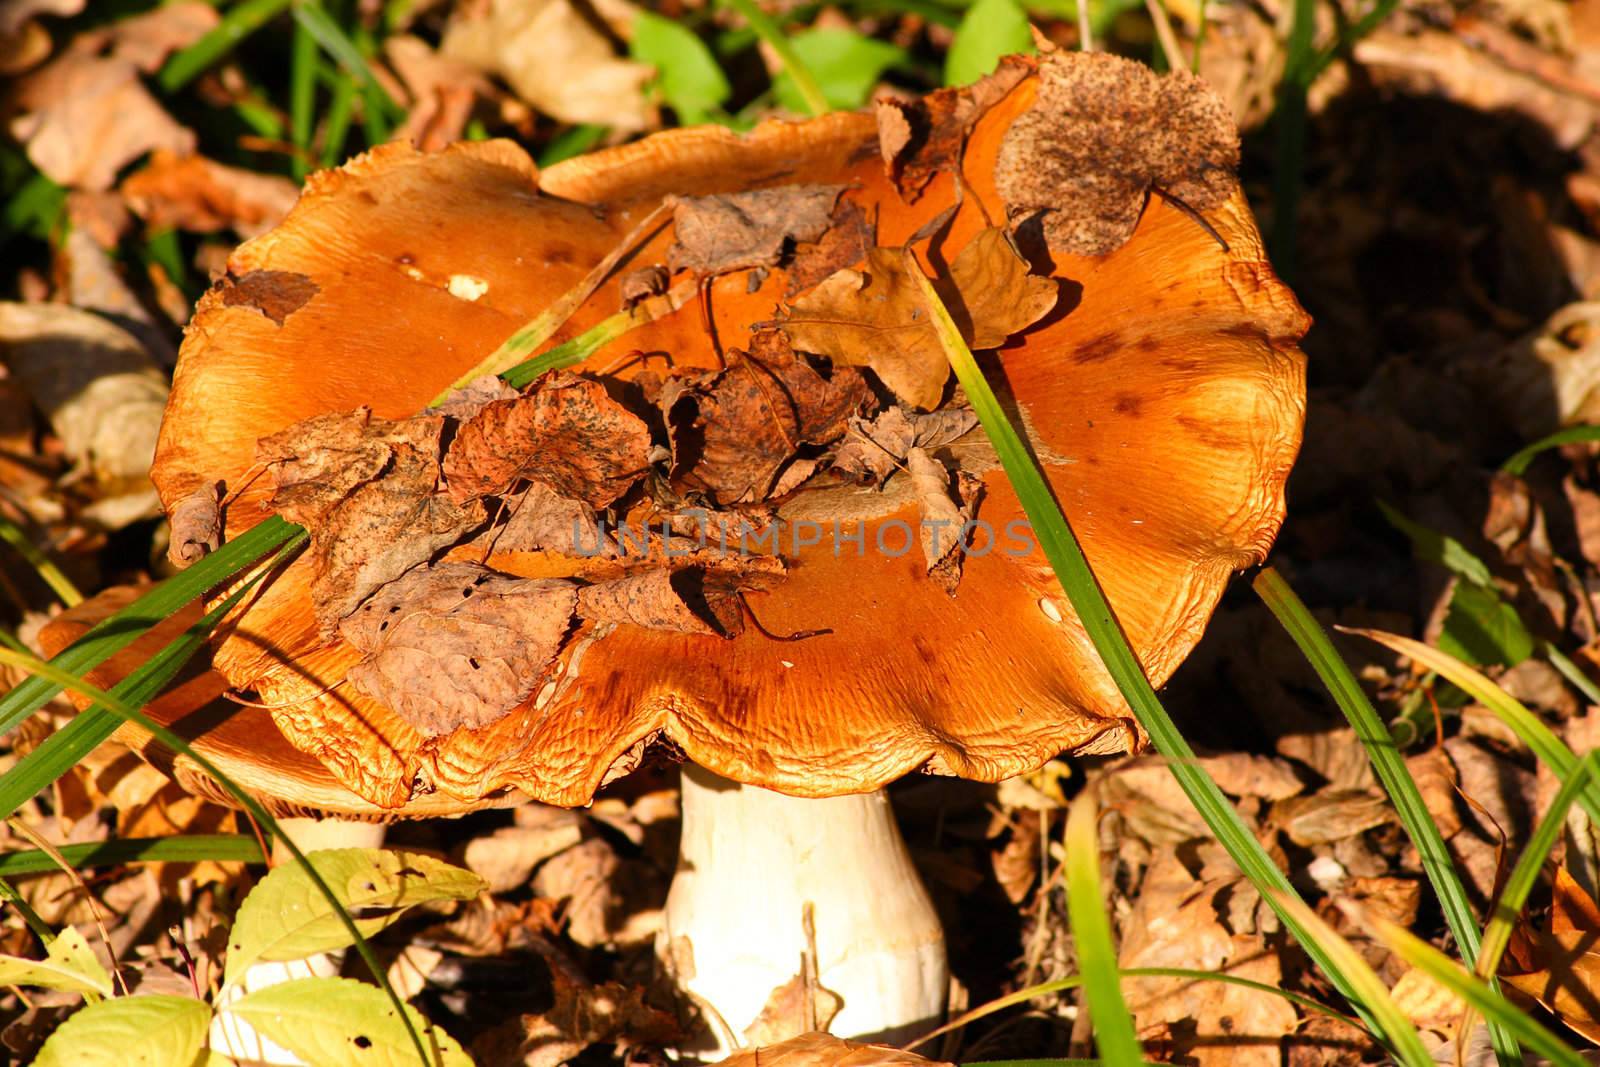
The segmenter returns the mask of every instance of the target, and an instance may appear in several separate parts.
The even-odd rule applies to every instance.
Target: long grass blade
[[[59,852],[72,867],[79,869],[162,862],[181,863],[220,862],[265,863],[266,859],[256,838],[248,834],[188,834],[165,838],[125,838],[85,844],[59,846]],[[41,850],[21,850],[0,855],[0,879],[49,872],[56,869],[55,861]]]
[[[1547,764],[1563,783],[1573,777],[1578,764],[1577,756],[1536,715],[1479,672],[1452,656],[1424,643],[1387,632],[1364,629],[1350,629],[1346,632],[1366,637],[1441,675],[1498,716],[1533,752],[1538,759]],[[1583,782],[1576,800],[1596,825],[1600,825],[1600,782],[1593,779]]]
[[[743,16],[758,36],[776,53],[813,116],[825,115],[830,108],[814,74],[800,58],[779,26],[751,0],[724,0]]]
[[[173,93],[184,87],[192,79],[233,50],[240,42],[289,8],[295,0],[244,0],[229,9],[216,26],[193,44],[179,51],[168,60],[156,76],[156,84],[165,93]]]
[[[67,608],[82,603],[83,596],[77,588],[45,553],[35,546],[20,527],[6,519],[0,517],[0,539],[12,547],[36,572]]]
[[[1133,1067],[1144,1061],[1134,1025],[1121,991],[1117,957],[1110,921],[1102,900],[1098,837],[1098,810],[1091,794],[1083,793],[1070,806],[1066,830],[1066,881],[1069,916],[1098,1048],[1104,1062],[1117,1067]]]
[[[1269,566],[1254,581],[1254,589],[1299,647],[1352,725],[1418,853],[1425,872],[1439,900],[1447,923],[1465,958],[1478,956],[1480,943],[1478,927],[1467,893],[1441,834],[1409,770],[1385,726],[1348,667],[1323,630],[1283,578]],[[1522,1063],[1522,1055],[1512,1034],[1492,1023],[1490,1036],[1499,1062],[1505,1067]]]
[[[0,662],[45,677],[60,687],[78,692],[110,711],[123,721],[139,726],[173,751],[187,757],[215,780],[276,840],[281,840],[303,867],[318,891],[332,906],[341,923],[353,939],[355,948],[377,984],[384,992],[405,1023],[421,1062],[427,1066],[436,1063],[406,1012],[404,1003],[393,988],[367,940],[316,868],[309,864],[304,853],[288,835],[283,834],[276,821],[266,808],[204,756],[197,752],[182,738],[114,695],[33,656],[0,649]]]
[[[1500,1022],[1538,1055],[1561,1067],[1587,1067],[1587,1061],[1551,1032],[1437,950],[1394,923],[1374,918],[1371,923],[1379,938],[1400,957],[1455,994],[1486,1018]]]
[[[270,553],[305,535],[302,528],[274,515],[233,540],[183,572],[164,581],[134,603],[98,625],[52,659],[51,664],[73,675],[85,673],[131,643],[149,628]],[[11,730],[60,692],[61,687],[37,676],[28,678],[0,698],[0,734]]]
[[[1569,444],[1600,441],[1600,425],[1579,425],[1558,430],[1527,445],[1514,454],[1502,464],[1501,470],[1520,477],[1524,474],[1534,458],[1545,451]]]
[[[316,42],[368,95],[368,99],[387,115],[399,115],[402,109],[374,75],[364,55],[339,24],[332,18],[317,0],[297,0],[292,9],[297,25],[314,38]]]
[[[1092,643],[1131,709],[1194,806],[1243,873],[1277,912],[1285,925],[1338,990],[1355,1004],[1370,1026],[1376,1026],[1338,964],[1280,900],[1298,899],[1291,885],[1213,781],[1196,763],[1193,751],[1161,704],[1128,642],[1047,482],[1008,418],[936,292],[908,250],[908,271],[919,285],[946,354],[1010,480],[1041,547]]]

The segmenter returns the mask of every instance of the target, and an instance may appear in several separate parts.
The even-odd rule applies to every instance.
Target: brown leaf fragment
[[[896,404],[882,411],[871,422],[858,418],[851,420],[844,439],[833,457],[832,468],[862,483],[882,484],[904,462],[906,454],[913,445],[926,450],[940,447],[962,438],[977,425],[977,417],[971,408],[962,406],[941,408],[929,413],[909,413]]]
[[[667,291],[670,279],[670,274],[664,265],[654,264],[631,271],[622,277],[619,284],[621,303],[624,308],[630,308],[651,297],[661,295]]]
[[[464,508],[438,490],[440,441],[445,421],[442,416],[424,416],[398,421],[374,419],[365,408],[353,412],[318,415],[258,442],[257,459],[274,479],[273,509],[311,530],[313,567],[312,598],[325,634],[377,589],[456,541],[484,521],[484,509],[477,501]]]
[[[769,1046],[810,1031],[825,1030],[843,1006],[843,998],[813,981],[808,982],[804,976],[796,975],[788,981],[773,989],[756,1018],[743,1032],[746,1045],[752,1047]]]
[[[662,393],[673,449],[674,469],[683,487],[710,494],[721,505],[765,500],[772,493],[776,479],[803,444],[827,444],[844,433],[848,421],[873,405],[872,393],[861,373],[851,368],[837,368],[826,378],[805,359],[795,356],[780,332],[771,331],[755,335],[750,353],[732,353],[733,365],[718,374],[670,381]]]
[[[622,494],[647,469],[650,444],[649,427],[610,397],[601,383],[565,372],[552,372],[539,379],[520,397],[490,402],[460,428],[445,457],[443,467],[449,492],[457,502],[505,492],[521,478],[543,484],[560,495],[583,501],[594,507],[605,507]]]
[[[967,87],[944,89],[915,100],[880,99],[876,107],[880,147],[887,171],[903,198],[912,203],[937,173],[958,168],[966,137],[978,120],[1028,75],[1031,64],[1019,57],[1005,56],[994,73]]]
[[[464,422],[477,415],[489,402],[514,399],[522,395],[497,375],[485,373],[446,395],[438,404],[428,410],[428,414],[440,414]]]
[[[1512,941],[1512,955],[1523,954],[1531,965],[1521,974],[1506,973],[1515,967],[1509,958],[1502,968],[1503,981],[1540,1002],[1566,1025],[1591,1041],[1600,1041],[1600,950],[1600,909],[1564,867],[1557,867],[1554,882],[1553,904],[1548,930],[1540,931],[1520,926]]]
[[[1012,220],[1042,212],[1043,232],[1049,247],[1080,255],[1103,255],[1117,248],[1133,234],[1152,186],[1201,212],[1217,205],[1233,191],[1239,155],[1238,133],[1225,104],[1197,77],[1181,69],[1161,77],[1144,65],[1100,52],[1055,52],[1041,58],[1037,101],[1007,131],[995,168],[995,180]]]
[[[169,512],[171,535],[167,554],[170,561],[180,569],[186,568],[218,548],[221,544],[222,526],[220,511],[220,498],[222,483],[208,480],[177,502]]]
[[[854,200],[841,197],[833,209],[827,229],[814,241],[797,243],[788,274],[786,296],[791,297],[815,286],[837,271],[864,262],[868,252],[876,243],[874,227],[865,213]]]
[[[965,525],[971,516],[967,507],[952,497],[950,471],[921,448],[913,447],[907,451],[906,464],[920,508],[920,538],[928,573],[950,597],[955,597],[960,579]]]
[[[776,265],[795,242],[814,242],[828,229],[836,201],[846,187],[837,185],[797,184],[737,193],[678,198],[673,205],[675,241],[667,254],[672,271],[688,269],[702,276],[722,274],[743,269]]]
[[[722,581],[708,581],[705,573],[695,569],[673,571],[663,567],[644,570],[625,577],[586,586],[579,592],[577,614],[588,621],[626,623],[654,630],[733,637],[742,631],[742,616],[733,584]]]
[[[364,657],[349,673],[351,685],[384,704],[425,735],[438,736],[459,728],[476,729],[497,721],[534,692],[570,627],[578,596],[573,583],[559,579],[519,579],[474,564],[454,561],[418,568],[381,589],[340,624],[339,631]]]
[[[904,404],[925,411],[940,406],[950,371],[943,349],[900,251],[878,247],[869,251],[866,270],[841,269],[794,303],[781,326],[797,350],[828,356],[837,365],[867,366]],[[953,260],[948,278],[935,279],[935,287],[969,345],[977,349],[997,347],[1047,314],[1058,299],[1055,281],[1032,274],[1004,231],[990,227],[971,240]]]
[[[1272,804],[1271,818],[1295,844],[1305,847],[1318,844],[1328,844],[1352,837],[1397,819],[1393,807],[1381,793],[1363,790],[1349,790],[1326,788],[1315,794],[1287,798]]]
[[[394,133],[395,138],[411,141],[423,152],[436,152],[461,138],[478,99],[493,97],[494,91],[488,79],[470,65],[441,55],[420,38],[410,35],[397,35],[384,40],[384,54],[404,85],[411,103],[405,122]]]
[[[163,149],[153,153],[149,162],[120,185],[121,192],[129,207],[153,229],[172,228],[209,233],[232,227],[241,237],[250,238],[276,225],[296,202],[300,188],[289,179],[227,166],[197,155],[182,156]]]
[[[301,308],[320,291],[320,287],[308,277],[296,272],[265,270],[255,270],[235,278],[225,280],[222,297],[224,305],[231,307],[246,307],[255,309],[277,325],[282,326],[289,316]]]
[[[947,1066],[941,1061],[934,1061],[887,1046],[844,1040],[821,1031],[801,1035],[773,1045],[744,1049],[719,1062],[718,1067],[916,1067],[920,1065]]]
[[[569,556],[611,558],[619,555],[615,542],[600,526],[595,511],[583,502],[558,495],[547,487],[535,484],[513,506],[504,526],[488,532],[485,537],[497,552],[549,551]]]
[[[570,1061],[591,1045],[603,1043],[626,1045],[664,1045],[677,1039],[680,1032],[672,1016],[644,1002],[644,990],[614,982],[593,986],[582,984],[556,968],[551,969],[555,1003],[544,1015],[524,1014],[484,1033],[472,1046],[474,1061],[487,1067],[557,1067]]]

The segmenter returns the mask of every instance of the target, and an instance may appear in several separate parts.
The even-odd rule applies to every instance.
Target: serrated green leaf
[[[795,55],[814,77],[829,107],[838,110],[851,110],[863,106],[886,70],[906,60],[905,51],[895,46],[843,28],[810,29],[794,36],[790,43]],[[808,113],[807,102],[791,75],[786,70],[773,80],[774,93],[781,107],[798,114]]]
[[[640,8],[635,15],[630,52],[632,58],[657,69],[655,84],[666,104],[676,112],[681,124],[692,125],[714,121],[716,110],[726,103],[731,94],[730,85],[709,48],[695,33],[677,22]]]
[[[1513,666],[1528,658],[1533,652],[1535,643],[1514,607],[1501,598],[1492,588],[1476,585],[1466,581],[1457,581],[1438,641],[1439,647],[1447,653],[1479,666],[1495,664]]]
[[[236,1015],[264,1036],[296,1054],[305,1062],[325,1067],[414,1067],[416,1050],[392,1004],[377,988],[348,978],[304,978],[273,985],[243,997],[222,1010]],[[434,1052],[435,1067],[472,1067],[472,1060],[451,1037],[439,1028],[432,1027],[409,1005],[405,1010]]]
[[[45,1043],[33,1067],[203,1067],[207,1054],[202,1048],[211,1014],[208,1004],[194,998],[171,995],[143,995],[106,1000],[88,1006],[69,1017]]]
[[[993,72],[1002,56],[1017,53],[1033,53],[1034,45],[1027,15],[1017,0],[978,0],[967,11],[955,33],[946,57],[944,81],[947,86],[968,85]]]
[[[45,960],[35,960],[13,956],[0,956],[0,985],[11,986],[17,985],[32,986],[80,993],[90,997],[109,997],[113,995],[112,978],[95,956],[87,941],[73,927],[65,927],[48,945]]]
[[[484,889],[486,883],[477,875],[421,853],[380,849],[339,849],[314,852],[307,857],[367,938],[398,920],[406,909],[426,902],[471,899]],[[299,863],[275,867],[247,896],[240,907],[230,939],[225,971],[225,982],[232,984],[254,962],[293,960],[346,947],[352,943],[348,929]]]

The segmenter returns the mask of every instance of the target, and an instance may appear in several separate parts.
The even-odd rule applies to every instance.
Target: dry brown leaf
[[[1600,1041],[1600,949],[1600,908],[1563,867],[1557,867],[1549,929],[1542,932],[1521,928],[1518,949],[1529,957],[1532,966],[1522,974],[1507,973],[1509,966],[1502,966],[1501,976],[1506,983],[1537,1000],[1568,1026],[1591,1041]]]
[[[525,886],[540,863],[568,848],[577,845],[582,838],[582,817],[571,810],[528,805],[518,809],[518,825],[497,828],[492,834],[473,837],[461,851],[460,863],[485,879],[489,893],[507,893]]]
[[[590,838],[542,863],[534,877],[534,891],[539,897],[564,901],[562,911],[567,936],[577,944],[587,947],[642,944],[654,937],[661,924],[660,904],[666,894],[661,872],[645,860],[622,860],[603,839]]]
[[[441,43],[440,55],[502,78],[525,103],[565,123],[600,123],[627,133],[655,124],[655,114],[642,89],[653,73],[651,67],[619,58],[607,36],[592,26],[577,6],[567,0],[490,0],[487,4],[458,6]]]
[[[744,1049],[719,1062],[718,1067],[914,1067],[918,1065],[948,1066],[942,1061],[934,1061],[887,1046],[846,1040],[821,1032],[803,1034],[773,1045]]]
[[[800,975],[796,975],[782,985],[774,988],[756,1018],[742,1033],[747,1047],[758,1047],[772,1045],[811,1031],[825,1030],[843,1006],[843,1000],[839,995]]]
[[[814,240],[804,241],[797,239],[792,258],[787,271],[786,297],[790,298],[813,287],[837,271],[863,263],[869,250],[876,245],[875,230],[867,215],[853,199],[840,198],[834,207],[826,230]]]
[[[420,38],[410,35],[397,35],[384,40],[384,54],[404,85],[412,102],[405,121],[393,134],[396,139],[409,140],[425,152],[436,152],[453,142],[460,140],[478,99],[491,96],[493,91],[487,79],[469,64],[443,56]]]
[[[922,411],[939,407],[949,375],[948,362],[900,250],[880,248],[870,250],[865,271],[845,269],[830,276],[808,294],[794,302],[782,326],[796,349],[830,357],[836,365],[868,366],[901,401]],[[935,279],[935,288],[967,341],[974,349],[995,348],[1048,313],[1058,300],[1056,282],[1032,274],[1004,231],[990,227],[971,240],[954,259],[948,279]]]
[[[967,135],[979,119],[1027,76],[1031,66],[1021,57],[1005,56],[994,73],[967,87],[944,89],[915,100],[881,99],[876,103],[880,148],[887,171],[904,199],[914,203],[923,188],[940,172],[957,168]]]
[[[596,622],[625,623],[662,631],[735,637],[743,630],[743,613],[738,599],[739,581],[693,568],[670,570],[663,567],[643,570],[625,577],[588,585],[580,591],[577,612],[582,618]]]
[[[441,414],[462,422],[469,420],[480,412],[491,401],[517,399],[521,394],[496,374],[484,374],[447,394],[440,402],[427,410],[426,414]]]
[[[614,540],[604,532],[597,519],[595,511],[583,502],[564,497],[541,485],[535,485],[511,504],[509,517],[504,524],[487,532],[479,540],[491,546],[493,551],[512,552],[550,551],[569,556],[610,558],[619,554]]]
[[[872,393],[859,371],[839,367],[826,379],[804,359],[795,356],[781,334],[774,331],[757,334],[750,353],[733,353],[734,363],[723,372],[686,379],[669,379],[662,394],[669,427],[677,480],[685,489],[707,493],[719,506],[760,501],[773,494],[775,480],[803,444],[827,444],[843,434],[848,421],[874,405]]]
[[[199,232],[213,232],[230,227],[243,238],[251,238],[277,225],[299,197],[299,187],[289,179],[228,166],[197,155],[181,155],[159,148],[147,164],[124,181],[120,190],[129,207],[153,229],[174,228]]]
[[[222,299],[225,306],[252,308],[279,326],[320,292],[320,287],[305,275],[295,272],[267,270],[254,270],[237,277],[226,277],[222,283]]]
[[[1383,793],[1326,788],[1313,795],[1292,797],[1273,803],[1270,819],[1294,842],[1302,846],[1333,843],[1393,821],[1398,817]]]
[[[613,982],[595,986],[584,985],[565,975],[560,968],[551,968],[555,1000],[550,1010],[540,1015],[525,1015],[493,1028],[472,1045],[474,1061],[487,1067],[559,1067],[593,1044],[664,1045],[680,1036],[674,1017],[645,1003],[643,990]]]
[[[519,398],[489,402],[460,428],[444,459],[443,468],[449,492],[457,502],[503,493],[523,479],[545,485],[560,495],[603,508],[623,493],[647,469],[650,440],[648,427],[609,396],[601,383],[564,372],[553,372],[540,378]]]
[[[171,528],[168,558],[179,569],[186,568],[221,546],[222,524],[220,509],[222,482],[205,482],[174,505],[168,516]]]
[[[349,673],[350,684],[393,710],[422,733],[435,737],[458,728],[476,729],[498,720],[533,693],[568,632],[578,597],[572,583],[558,579],[518,579],[466,562],[448,562],[415,570],[383,588],[340,624],[340,632],[364,657]]]
[[[816,242],[831,225],[834,208],[845,186],[797,184],[727,194],[676,198],[673,203],[674,242],[667,255],[672,270],[690,270],[701,276],[717,275],[743,269],[775,265],[798,242]]]
[[[374,591],[458,540],[484,521],[484,508],[476,500],[462,508],[438,489],[440,440],[445,421],[442,416],[422,416],[405,420],[374,419],[365,407],[352,413],[330,413],[311,418],[258,441],[256,457],[274,480],[273,509],[311,530],[313,567],[312,599],[325,635]]]
[[[943,588],[947,595],[955,597],[960,580],[965,526],[971,515],[967,505],[953,498],[950,471],[919,447],[912,447],[906,454],[906,463],[920,511],[919,533],[928,575]]]
[[[1416,783],[1432,820],[1447,841],[1462,829],[1456,805],[1456,777],[1455,770],[1444,750],[1437,747],[1406,758],[1406,765]]]
[[[1037,101],[1006,133],[995,168],[995,181],[1013,220],[1042,212],[1043,232],[1050,247],[1081,255],[1105,255],[1131,237],[1153,187],[1201,212],[1219,204],[1234,190],[1239,151],[1238,133],[1225,105],[1199,78],[1181,69],[1161,77],[1145,65],[1101,52],[1053,52],[1041,58]]]

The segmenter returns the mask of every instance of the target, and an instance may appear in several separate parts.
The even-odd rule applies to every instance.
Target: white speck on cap
[[[447,288],[451,295],[468,302],[475,302],[485,294],[489,288],[488,282],[480,278],[464,274],[455,274],[450,276]]]
[[[1041,611],[1051,622],[1060,624],[1063,620],[1063,616],[1059,608],[1051,598],[1043,597],[1038,600],[1038,605]]]

